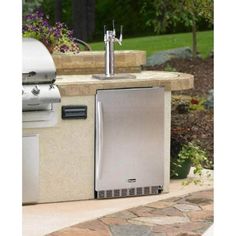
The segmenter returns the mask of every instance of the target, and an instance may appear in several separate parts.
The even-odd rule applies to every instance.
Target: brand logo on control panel
[[[134,178],[130,179],[128,179],[128,182],[131,183],[135,183],[136,181],[136,179]]]

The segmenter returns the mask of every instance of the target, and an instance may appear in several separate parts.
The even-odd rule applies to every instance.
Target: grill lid
[[[51,55],[45,46],[39,41],[35,39],[29,38],[23,38],[23,44],[22,42],[23,50],[23,59],[22,80],[23,84],[31,84],[48,83],[52,83],[55,81],[56,73],[56,69]]]

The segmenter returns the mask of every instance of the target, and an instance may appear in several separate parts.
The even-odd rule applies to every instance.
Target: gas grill
[[[28,38],[23,38],[23,61],[22,82],[23,86],[22,91],[23,125],[24,128],[42,127],[47,127],[55,125],[56,121],[55,107],[55,103],[59,103],[61,99],[60,93],[57,87],[54,83],[56,79],[56,71],[54,63],[52,58],[49,52],[45,46],[39,41],[34,39]]]

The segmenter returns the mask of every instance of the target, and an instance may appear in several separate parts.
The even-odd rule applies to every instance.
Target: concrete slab
[[[138,206],[165,199],[172,197],[175,197],[194,192],[213,188],[213,179],[205,179],[201,185],[193,185],[183,186],[181,180],[175,180],[171,181],[170,186],[170,191],[169,193],[153,196],[134,197],[118,199],[100,200],[92,200],[80,201],[45,204],[32,205],[28,206],[23,206],[23,236],[41,236],[75,224],[98,218],[105,215],[114,213],[119,211]]]

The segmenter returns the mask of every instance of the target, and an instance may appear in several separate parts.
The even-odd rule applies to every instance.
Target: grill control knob
[[[35,95],[38,95],[40,92],[40,90],[38,86],[36,85],[32,90],[31,92]]]
[[[52,84],[50,84],[49,89],[54,89],[54,85]]]

